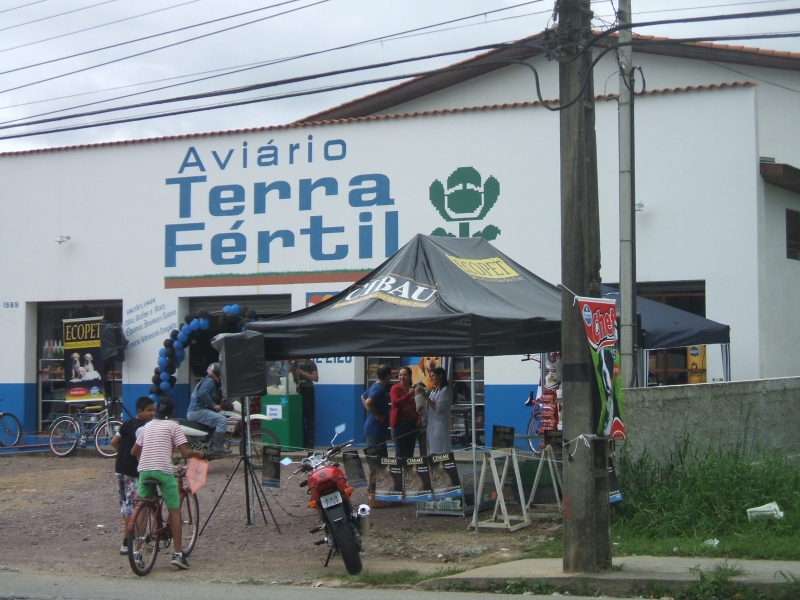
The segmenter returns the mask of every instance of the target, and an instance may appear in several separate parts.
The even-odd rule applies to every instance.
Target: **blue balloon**
[[[176,352],[175,357],[177,363],[183,362],[185,358],[185,351],[182,351],[179,353]],[[177,369],[177,365],[176,363],[176,367]]]
[[[150,394],[149,397],[151,399],[155,402],[159,401],[158,400],[158,396],[155,394]]]
[[[176,353],[183,348],[183,343],[176,339],[173,343],[173,348],[176,352]]]
[[[160,348],[158,353],[160,357],[166,357],[166,348],[162,348],[164,347]]]
[[[187,336],[191,334],[192,329],[191,328],[188,324],[184,324],[181,328],[181,332],[182,332],[187,335]]]
[[[189,338],[189,335],[185,333],[181,332],[182,333],[179,333],[177,337],[177,341],[181,342],[182,344],[187,342]]]
[[[202,320],[201,318],[201,323],[200,325],[201,329],[206,330],[210,325],[209,320],[204,318]]]
[[[168,392],[171,388],[171,387],[168,381],[162,381],[160,385],[160,387],[164,392]]]
[[[227,305],[223,307],[223,312],[228,313],[232,310],[230,305]]]
[[[170,377],[170,375],[168,372],[164,371],[160,373],[160,377],[162,381],[168,381]]]
[[[176,389],[171,387],[167,390],[166,391],[167,396],[172,397],[170,398],[174,397]]]
[[[168,359],[164,356],[160,356],[157,362],[159,368],[161,369],[165,368],[168,364]]]
[[[192,331],[196,330],[200,328],[200,324],[198,319],[194,319],[189,325]]]
[[[228,312],[231,312],[235,314],[239,314],[240,312],[240,306],[237,304],[235,304],[231,306],[231,310]]]

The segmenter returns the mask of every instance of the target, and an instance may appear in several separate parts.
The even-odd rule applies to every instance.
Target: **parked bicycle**
[[[122,421],[110,417],[108,411],[109,400],[105,399],[103,405],[88,406],[73,415],[62,415],[54,421],[50,430],[49,439],[50,448],[57,457],[68,457],[79,447],[86,447],[87,441],[92,440],[97,451],[102,457],[111,458],[116,456],[117,450],[111,445],[111,441],[122,425]]]
[[[138,498],[129,521],[130,527],[128,534],[128,559],[133,572],[139,576],[145,576],[151,571],[161,548],[168,549],[172,543],[172,531],[170,523],[163,518],[164,504],[158,487],[159,483],[156,479],[146,479],[142,483],[153,486],[156,495],[152,498]],[[189,556],[195,546],[198,537],[199,505],[196,494],[192,493],[185,479],[183,468],[179,466],[175,473],[178,483],[180,502],[182,552],[184,557]]]
[[[543,447],[543,433],[541,430],[541,404],[537,398],[535,392],[531,391],[525,403],[525,406],[531,407],[531,416],[527,428],[526,435],[529,447],[533,453],[537,456],[541,454]],[[533,361],[541,364],[541,360],[527,353],[520,362]]]
[[[21,426],[20,422],[15,415],[9,412],[0,412],[0,447],[12,447],[19,443],[21,436]],[[2,402],[3,398],[0,398],[0,402]]]

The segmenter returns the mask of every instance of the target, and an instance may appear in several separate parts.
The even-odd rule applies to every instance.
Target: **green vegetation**
[[[800,468],[781,451],[744,450],[743,445],[731,451],[699,446],[686,436],[663,464],[646,454],[635,461],[623,453],[619,461],[620,485],[624,500],[612,507],[612,551],[615,556],[645,555],[658,556],[686,556],[751,559],[800,560]],[[747,518],[746,509],[764,504],[776,500],[786,516],[780,520],[765,518],[750,523]],[[532,547],[525,555],[532,558],[562,557],[563,541],[558,539]],[[718,546],[705,545],[705,540],[718,539]]]
[[[406,569],[391,572],[381,573],[374,573],[365,571],[358,575],[335,574],[334,576],[350,582],[376,586],[407,585],[414,585],[424,580],[454,575],[463,572],[465,569],[455,568],[444,569],[444,568],[433,573],[423,574],[416,571]]]

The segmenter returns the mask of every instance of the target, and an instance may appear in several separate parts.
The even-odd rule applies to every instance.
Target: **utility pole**
[[[588,342],[581,316],[570,291],[582,296],[601,297],[599,220],[594,95],[591,67],[592,55],[590,51],[580,54],[591,34],[591,0],[557,0],[559,48],[562,62],[559,66],[560,100],[562,107],[576,98],[588,79],[588,83],[580,100],[560,112],[561,226],[562,280],[565,289],[562,294],[562,325],[561,329],[564,426],[564,440],[575,440],[579,435],[597,432],[600,399]],[[581,441],[564,448],[564,505],[563,509],[564,537],[563,568],[565,572],[594,572],[611,567],[610,516],[607,468],[607,441],[590,441],[587,449]]]
[[[619,176],[620,296],[620,333],[621,373],[623,388],[630,388],[636,385],[636,358],[635,351],[636,329],[636,265],[635,220],[634,123],[634,80],[632,64],[631,28],[621,28],[618,33],[618,40],[621,45],[617,52],[620,67],[619,78],[619,99],[618,122],[619,150]],[[620,0],[618,14],[619,26],[629,25],[631,21],[631,0]],[[646,381],[639,384],[646,385]]]

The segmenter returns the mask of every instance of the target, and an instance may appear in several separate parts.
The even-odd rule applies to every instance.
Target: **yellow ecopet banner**
[[[79,319],[66,319],[62,321],[64,348],[64,365],[66,394],[65,399],[69,401],[82,401],[91,402],[104,399],[104,384],[102,375],[103,367],[101,352],[101,337],[100,333],[102,317],[94,317]]]

